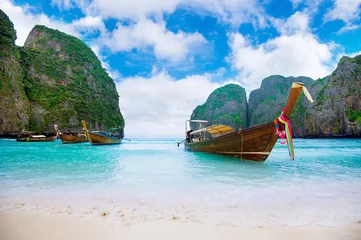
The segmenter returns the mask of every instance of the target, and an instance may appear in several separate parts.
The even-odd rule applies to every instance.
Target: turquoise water
[[[361,139],[321,140],[311,140],[295,139],[295,161],[291,162],[285,146],[277,144],[266,162],[259,163],[204,153],[190,152],[176,145],[176,140],[157,141],[143,140],[134,140],[117,145],[105,146],[92,146],[87,143],[65,145],[58,141],[50,143],[23,143],[12,140],[0,140],[0,210],[13,209],[42,212],[46,214],[66,214],[76,217],[97,218],[106,213],[108,219],[125,223],[138,222],[155,219],[177,219],[181,221],[192,221],[248,227],[299,226],[308,225],[341,226],[351,224],[361,220]]]

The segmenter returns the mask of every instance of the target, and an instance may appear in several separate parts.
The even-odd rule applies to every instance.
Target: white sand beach
[[[117,222],[110,222],[107,216],[95,219],[90,219],[74,218],[70,216],[54,216],[35,213],[24,212],[13,210],[9,210],[0,212],[0,240],[61,240],[65,239],[72,240],[88,240],[105,239],[109,240],[118,239],[155,239],[159,240],[164,239],[182,240],[201,239],[205,239],[209,240],[216,239],[251,239],[284,240],[288,239],[297,240],[313,239],[324,240],[357,240],[361,239],[361,222],[347,227],[331,228],[313,226],[278,228],[265,229],[265,228],[242,229],[228,226],[217,226],[200,223],[184,223],[177,220],[161,220],[138,223],[127,225],[118,225]]]

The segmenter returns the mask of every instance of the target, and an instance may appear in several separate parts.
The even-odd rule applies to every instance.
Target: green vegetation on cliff
[[[198,119],[207,120],[209,124],[224,124],[232,126],[237,129],[240,128],[245,128],[247,125],[247,105],[246,94],[245,89],[238,85],[234,84],[229,84],[215,90],[208,98],[205,104],[198,106],[193,112],[191,119]],[[194,128],[196,126],[191,126]]]
[[[0,135],[6,135],[15,132],[19,129],[24,129],[28,121],[28,110],[29,112],[28,104],[23,87],[22,78],[22,69],[20,63],[20,55],[15,43],[16,37],[16,33],[13,27],[13,24],[5,13],[0,9]]]
[[[51,129],[52,125],[56,122],[63,128],[79,127],[81,119],[85,119],[89,124],[90,128],[108,128],[116,126],[124,126],[124,121],[118,106],[118,95],[113,81],[102,67],[100,62],[90,48],[78,39],[74,37],[52,29],[42,26],[35,26],[26,41],[24,46],[21,50],[22,65],[24,69],[24,82],[26,94],[28,98],[32,103],[32,115],[36,116],[36,126],[32,125],[33,130],[42,131]]]
[[[353,58],[347,57],[342,57],[335,71],[329,76],[323,79],[322,85],[316,92],[316,96],[315,103],[307,108],[306,112],[305,125],[304,131],[300,132],[300,136],[313,137],[325,137],[338,136],[342,137],[351,136],[361,136],[361,54]]]
[[[4,51],[5,49],[10,50],[15,50],[16,31],[14,29],[13,24],[5,13],[1,10],[0,11],[0,34],[1,54],[2,57],[6,56]],[[12,51],[13,54],[17,51]]]

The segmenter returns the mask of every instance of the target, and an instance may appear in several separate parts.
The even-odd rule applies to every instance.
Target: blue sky
[[[342,55],[353,56],[361,52],[361,0],[304,0],[207,0],[120,0],[54,0],[50,1],[40,0],[0,0],[0,7],[14,23],[18,36],[16,43],[22,46],[29,32],[35,24],[42,24],[78,37],[91,47],[115,81],[120,97],[120,107],[128,125],[129,135],[135,137],[144,136],[144,128],[150,129],[146,136],[170,137],[182,135],[183,122],[189,117],[196,106],[203,103],[214,89],[227,83],[237,83],[246,88],[247,92],[259,87],[263,78],[275,74],[287,76],[308,76],[314,79],[326,76],[333,71]]]

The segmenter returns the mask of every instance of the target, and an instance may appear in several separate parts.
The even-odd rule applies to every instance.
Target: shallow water
[[[110,220],[128,223],[156,219],[178,219],[182,221],[196,221],[245,227],[301,226],[306,225],[341,226],[354,223],[361,220],[361,139],[331,139],[313,140],[295,139],[295,161],[290,161],[286,146],[277,144],[266,162],[258,163],[230,157],[188,151],[176,146],[176,140],[153,141],[147,140],[134,140],[117,145],[105,146],[92,146],[86,143],[64,145],[60,141],[49,143],[16,142],[12,140],[0,140],[0,210],[17,209],[28,211],[38,211],[48,214],[67,214],[76,217],[100,217],[105,213]]]

